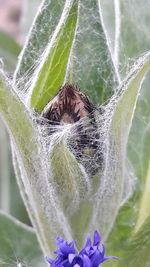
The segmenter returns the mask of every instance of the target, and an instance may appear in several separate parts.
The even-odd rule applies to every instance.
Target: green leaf
[[[114,214],[117,215],[123,195],[124,183],[124,176],[128,179],[124,174],[125,168],[125,160],[127,145],[128,138],[136,105],[139,92],[143,78],[150,67],[150,53],[147,53],[142,57],[138,60],[125,80],[124,80],[120,89],[118,92],[118,98],[115,109],[112,116],[111,123],[109,130],[109,146],[108,155],[106,159],[106,171],[105,169],[107,180],[105,181],[106,185],[103,189],[105,191],[102,195],[102,200],[99,205],[105,207],[105,211],[104,214],[99,212],[97,216],[104,219],[102,227],[107,227],[106,221],[112,221],[112,227],[115,219]],[[110,107],[116,99],[115,95],[110,103]],[[118,226],[118,241],[119,243],[120,229]],[[108,205],[109,201],[111,204]],[[107,220],[105,219],[107,215]]]
[[[149,1],[145,1],[143,4],[140,0],[128,0],[126,1],[121,1],[121,20],[120,51],[120,57],[122,65],[122,66],[126,65],[128,59],[137,57],[140,54],[145,52],[150,49],[150,39],[149,32],[150,22],[150,18],[149,14],[150,10]],[[139,20],[140,22],[140,28],[139,25]]]
[[[14,78],[14,82],[16,86],[17,84],[18,90],[25,91],[27,82],[31,81],[36,67],[44,51],[48,44],[50,39],[53,34],[61,16],[61,14],[65,4],[65,1],[55,0],[45,0],[42,4],[38,11],[35,19],[32,26],[28,37],[24,47],[20,55],[18,64],[15,73]]]
[[[149,267],[150,261],[150,252],[149,254],[150,248],[150,217],[148,217],[145,222],[142,226],[140,230],[135,234],[132,234],[128,241],[128,245],[126,250],[125,253],[124,257],[123,257],[121,266],[123,267],[126,266],[132,267],[134,266],[139,267],[143,266],[145,267]]]
[[[149,117],[148,112],[149,114],[148,99],[149,91],[147,85],[145,88],[145,84],[149,83],[149,73],[148,73],[142,85],[136,108],[130,133],[128,143],[128,147],[127,156],[131,163],[130,164],[131,168],[127,168],[127,170],[131,176],[129,181],[133,181],[132,196],[126,206],[126,216],[124,212],[124,221],[126,221],[126,226],[129,230],[128,235],[130,235],[130,233],[134,228],[137,224],[138,219],[141,206],[141,199],[144,192],[146,181],[147,175],[150,156],[149,145],[149,138],[150,134],[148,125],[149,121]],[[128,218],[128,214],[130,214],[132,223],[127,226]],[[147,98],[142,96],[147,95]]]
[[[89,225],[92,225],[90,229],[91,230],[93,226],[101,232],[103,238],[106,238],[110,231],[113,225],[122,201],[123,196],[125,163],[125,158],[128,138],[136,105],[139,92],[143,78],[150,67],[150,53],[148,53],[139,59],[117,92],[112,98],[106,107],[106,114],[104,114],[105,123],[109,126],[106,130],[106,139],[105,141],[108,145],[105,157],[105,168],[103,173],[98,175],[98,185],[96,177],[94,177],[89,181],[92,189],[88,198],[86,193],[84,193],[85,198],[81,201],[79,210],[76,209],[71,219],[69,211],[67,216],[71,222],[72,228],[78,240],[82,240],[78,233],[80,225],[80,228],[84,227],[84,234],[89,229]],[[74,177],[70,179],[70,173],[67,173],[67,179],[61,170],[65,169],[58,163],[58,157],[61,157],[60,153],[63,149],[59,146],[53,155],[53,163],[57,163],[52,173],[57,174],[57,181],[62,192],[56,194],[61,198],[64,192],[65,197],[69,199],[69,194],[66,196],[66,191],[71,192],[72,186],[71,182]],[[70,160],[70,156],[63,165],[66,167],[68,162],[68,172],[69,166],[75,166]],[[61,162],[63,162],[67,154],[65,150]],[[81,214],[85,210],[85,215],[84,220]],[[97,183],[95,193],[93,183]],[[71,185],[71,189],[65,187]],[[56,145],[56,140],[52,142]],[[66,211],[66,207],[64,207],[65,213]],[[66,180],[68,181],[65,185]],[[58,174],[61,173],[61,176]]]
[[[61,138],[58,138],[58,134],[56,134],[56,138],[53,139],[53,144],[50,150],[51,166],[52,175],[53,179],[53,189],[58,197],[59,199],[61,209],[64,213],[71,227],[71,230],[73,235],[73,239],[78,240],[78,245],[82,246],[81,245],[84,241],[84,233],[88,232],[88,228],[90,223],[90,218],[92,215],[92,210],[91,206],[92,206],[89,193],[91,189],[90,181],[88,181],[87,175],[84,169],[74,156],[69,150],[66,144],[66,140],[65,139],[67,134],[65,130],[64,137],[61,131]]]
[[[150,78],[150,74],[148,73],[147,77],[143,83],[138,100],[128,142],[128,147],[127,156],[132,165],[132,169],[131,170],[127,168],[128,173],[132,172],[137,179],[133,179],[135,184],[134,189],[133,196],[120,213],[120,219],[121,217],[122,211],[124,215],[120,222],[118,217],[118,227],[126,222],[126,229],[129,229],[126,232],[126,237],[129,236],[135,226],[136,226],[136,229],[144,222],[145,218],[145,212],[147,213],[146,218],[149,214],[148,210],[149,200],[148,193],[146,192],[150,188],[146,188],[149,183],[149,172],[150,152],[149,148],[150,142],[150,132],[149,123],[150,117],[149,106],[150,92],[149,88]],[[132,60],[136,57],[141,53],[150,49],[149,34],[150,19],[149,15],[150,7],[148,1],[145,1],[144,4],[140,1],[131,0],[133,1],[121,1],[121,10],[122,14],[121,19],[120,54],[120,57],[122,65],[120,65],[123,70],[123,76],[126,70],[125,66],[130,57]],[[128,213],[132,218],[129,220],[133,223],[128,222]],[[124,208],[127,211],[125,216]],[[140,22],[140,28],[139,25],[139,20]]]
[[[137,1],[134,0],[130,1],[121,1],[121,10],[122,14],[121,19],[121,26],[120,47],[120,57],[122,65],[121,68],[125,66],[129,58],[133,59],[132,60],[140,54],[150,49],[150,39],[149,35],[150,19],[149,15],[150,9],[149,2],[145,0],[144,4],[139,0]],[[145,180],[146,175],[150,156],[147,148],[149,143],[148,138],[149,140],[148,134],[149,136],[147,124],[149,123],[150,116],[149,107],[150,90],[149,89],[150,75],[148,74],[147,78],[144,82],[140,94],[137,105],[133,123],[129,139],[128,150],[128,157],[130,161],[131,161],[135,171],[135,175],[139,178],[140,185],[139,186],[143,187]],[[139,25],[139,20],[140,22],[140,28]],[[141,140],[139,143],[139,139]]]
[[[34,83],[32,88],[31,102],[31,106],[40,112],[44,108],[48,101],[56,94],[58,90],[61,86],[63,84],[66,72],[67,65],[69,58],[70,52],[74,38],[75,31],[77,19],[78,5],[78,0],[74,0],[72,1],[66,2],[66,6],[63,13],[59,23],[51,39],[50,43],[46,49],[46,50],[39,68],[37,71]]]
[[[4,211],[9,213],[10,211],[10,181],[11,177],[10,166],[9,154],[10,152],[8,142],[8,137],[6,133],[6,130],[2,121],[0,119],[0,130],[1,128],[0,135],[0,175],[0,209],[3,209]]]
[[[33,267],[37,266],[38,267],[42,267],[46,266],[46,263],[44,263],[44,256],[43,256],[38,244],[35,233],[31,227],[29,227],[17,220],[13,217],[4,213],[4,212],[0,211],[0,266],[4,267],[13,266],[23,266],[23,264],[28,267],[30,266]]]
[[[122,153],[121,153],[120,157],[125,158],[125,146],[127,141],[124,135],[129,131],[131,126],[132,120],[135,110],[136,103],[144,76],[149,69],[150,65],[150,53],[147,53],[138,61],[132,69],[128,77],[125,79],[123,87],[127,88],[124,93],[122,97],[117,105],[115,122],[112,122],[117,130],[118,134],[116,137],[118,143],[120,139]],[[130,198],[127,203],[122,206],[116,219],[115,224],[107,242],[107,246],[109,254],[116,255],[122,258],[124,253],[128,247],[128,240],[133,232],[134,231],[135,223],[139,209],[139,204],[138,199],[142,189],[140,187],[138,183],[134,188],[135,192]],[[121,174],[118,183],[124,183],[122,176]],[[119,130],[120,126],[122,130],[122,133],[119,138]],[[129,182],[127,177],[125,172],[125,181]],[[118,262],[118,265],[110,265],[113,266],[120,266]],[[118,184],[117,189],[118,191]]]
[[[1,31],[0,32],[0,57],[4,63],[4,67],[6,71],[11,72],[13,72],[16,66],[17,62],[17,58],[20,52],[20,46],[9,36],[5,33]]]
[[[49,254],[54,246],[50,243],[55,242],[50,239],[50,228],[44,209],[42,205],[43,201],[43,195],[41,195],[41,187],[40,183],[37,183],[37,177],[41,177],[40,170],[43,175],[45,174],[44,170],[42,173],[43,168],[42,163],[39,156],[37,156],[40,147],[40,143],[38,143],[38,139],[36,129],[33,125],[32,120],[29,115],[24,105],[16,94],[12,89],[10,84],[2,72],[0,74],[0,112],[4,120],[9,132],[10,136],[12,140],[14,154],[17,155],[17,163],[15,163],[16,172],[19,173],[18,177],[20,190],[22,194],[33,225],[35,229],[42,248],[44,252]],[[47,185],[43,177],[43,190],[45,193],[47,189]],[[36,158],[36,164],[34,163]],[[34,179],[36,175],[36,179]]]
[[[40,4],[41,4],[42,0],[31,0],[33,1],[28,0],[23,4],[22,11],[21,28],[21,32],[24,37],[26,37],[31,26],[33,22],[33,20],[35,16],[35,14],[36,14]]]
[[[6,212],[9,213],[18,219],[25,223],[29,224],[29,219],[20,195],[19,190],[17,185],[13,168],[12,163],[10,147],[8,134],[4,125],[2,121],[0,121],[0,130],[1,128],[0,135],[0,208]]]
[[[121,1],[121,10],[122,14],[121,19],[121,23],[120,50],[120,57],[123,69],[123,75],[125,70],[125,66],[129,58],[133,59],[138,56],[145,51],[148,51],[150,48],[150,39],[149,35],[150,19],[149,15],[150,9],[149,2],[145,0],[144,4],[140,1],[131,0],[133,1]],[[137,104],[135,115],[129,138],[128,147],[128,158],[132,164],[135,174],[138,178],[138,186],[142,188],[139,192],[139,197],[137,201],[139,202],[144,185],[148,169],[150,157],[149,148],[148,150],[149,142],[149,137],[150,133],[148,125],[150,119],[149,104],[150,92],[149,88],[150,78],[150,74],[148,74],[147,79],[144,81]],[[139,20],[140,22],[140,28],[139,25]]]
[[[135,227],[135,230],[136,232],[150,215],[150,205],[149,207],[150,199],[150,165],[149,163],[147,175],[146,177],[145,188],[144,188],[141,200],[141,202],[140,206],[138,219]]]
[[[107,1],[103,0],[98,0],[99,6],[100,6],[104,25],[105,33],[107,37],[108,42],[110,47],[110,49],[114,63],[117,70],[118,71],[119,64],[119,60],[120,44],[119,45],[120,39],[120,33],[121,23],[120,6],[120,2],[122,1],[117,1],[111,0]]]
[[[105,33],[107,36],[111,50],[112,56],[114,52],[115,42],[115,10],[115,5],[113,0],[108,1],[110,2],[103,0],[98,0],[99,6],[101,9],[101,13],[104,24],[105,29]]]
[[[17,215],[19,219],[25,220],[25,222],[29,222],[24,206],[21,200],[15,180],[13,169],[11,162],[10,156],[9,139],[3,124],[0,121],[0,148],[1,152],[0,161],[0,186],[1,190],[0,195],[0,207],[7,212],[9,212],[13,215]],[[17,62],[17,58],[20,52],[20,47],[10,36],[5,33],[1,31],[0,32],[0,57],[2,60],[4,64],[4,69],[8,72],[13,72],[16,66]],[[11,194],[13,195],[13,199],[11,199]]]
[[[109,44],[104,31],[101,11],[99,7],[100,7],[100,1],[94,0],[89,0],[85,1],[80,1],[79,10],[79,14],[77,31],[72,51],[71,61],[68,72],[67,79],[71,83],[78,85],[84,93],[86,93],[90,97],[93,102],[100,104],[109,99],[116,89],[118,82],[118,76],[111,56]]]
[[[124,254],[127,250],[128,238],[132,235],[133,227],[134,226],[135,226],[136,215],[134,211],[133,213],[133,204],[137,202],[137,196],[134,195],[128,202],[123,205],[120,210],[117,217],[114,226],[113,224],[113,229],[107,241],[106,248],[107,246],[107,251],[108,255],[113,255],[118,256],[122,261]],[[106,264],[106,266],[110,266],[112,267],[116,266],[120,266],[120,262],[116,262],[114,266],[114,262],[112,265]],[[134,208],[137,212],[137,208],[136,203],[134,206]]]
[[[55,247],[55,238],[60,235],[65,237],[68,241],[72,239],[72,230],[69,223],[68,216],[62,209],[62,202],[61,198],[57,192],[57,184],[53,179],[53,175],[50,164],[49,147],[47,140],[44,144],[40,125],[31,119],[25,107],[16,94],[12,89],[5,76],[1,73],[0,88],[0,112],[8,128],[12,141],[13,160],[19,187],[33,226],[35,230],[42,249],[46,255],[50,256]],[[78,173],[77,162],[65,149],[64,155],[62,152],[62,157],[65,155],[67,159],[73,166],[73,171],[77,168]],[[71,215],[74,214],[74,206],[71,211]],[[62,195],[64,189],[60,188]],[[81,182],[78,186],[80,191]],[[67,176],[67,171],[63,174]],[[56,156],[53,160],[57,160]]]
[[[33,128],[31,119],[25,107],[18,97],[12,89],[10,84],[7,79],[1,71],[0,76],[0,111],[6,122],[9,130],[13,135],[13,137],[16,143],[25,154],[27,155],[29,152],[26,147],[26,142],[30,142],[29,141],[33,136],[34,132],[34,128]],[[35,145],[35,142],[32,146],[33,149]]]
[[[83,175],[78,163],[78,162],[75,157],[71,153],[67,147],[64,140],[63,139],[58,141],[56,137],[52,150],[50,150],[51,164],[54,182],[57,183],[57,195],[59,195],[60,201],[62,204],[64,211],[66,211],[73,208],[77,200],[77,202],[79,202],[78,198],[82,191],[82,195],[87,193],[87,185],[86,181],[82,178]]]

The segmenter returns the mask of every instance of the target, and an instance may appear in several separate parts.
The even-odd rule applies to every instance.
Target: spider
[[[88,158],[92,156],[94,162],[96,163],[96,158],[94,158],[95,154],[96,156],[102,163],[102,156],[101,152],[98,152],[99,144],[99,135],[97,130],[97,126],[95,117],[95,113],[99,111],[96,106],[90,101],[88,97],[79,90],[77,86],[67,83],[63,86],[62,86],[54,98],[48,102],[41,114],[48,122],[49,124],[54,125],[58,125],[68,123],[72,123],[70,124],[76,123],[76,136],[68,143],[69,147],[77,159],[84,159],[85,164],[87,164],[85,158]],[[49,134],[53,134],[54,130],[50,130]]]

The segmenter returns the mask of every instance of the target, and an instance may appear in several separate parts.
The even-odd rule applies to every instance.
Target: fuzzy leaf
[[[9,36],[5,33],[1,31],[0,32],[0,57],[4,63],[4,66],[6,71],[13,72],[16,66],[17,62],[17,58],[20,52],[20,46]]]
[[[21,32],[24,38],[26,37],[33,22],[33,20],[35,16],[35,14],[36,14],[40,4],[41,4],[42,0],[31,0],[33,1],[28,0],[23,4],[22,13],[21,28]],[[55,2],[57,2],[56,0]]]
[[[108,110],[111,110],[114,100],[114,104],[116,101],[116,106],[112,115],[111,123],[109,129],[108,139],[109,143],[106,158],[106,165],[104,173],[103,182],[99,192],[100,199],[98,203],[100,206],[95,205],[95,215],[97,211],[97,222],[99,222],[100,228],[103,232],[107,233],[113,225],[114,221],[119,209],[122,198],[124,182],[124,172],[125,158],[127,146],[128,137],[130,130],[139,92],[143,78],[148,70],[150,69],[150,53],[146,53],[143,57],[140,58],[127,77],[123,82],[121,87],[118,92],[118,100],[115,95],[108,105]]]
[[[120,44],[121,42],[120,51],[120,56],[122,67],[126,65],[128,58],[134,59],[142,53],[150,49],[150,39],[149,35],[150,19],[149,15],[150,9],[149,1],[145,0],[144,4],[140,1],[131,0],[133,1],[121,1],[121,10],[122,14],[121,21],[122,25],[121,30],[121,35]],[[128,157],[132,164],[134,168],[135,174],[138,178],[138,186],[143,188],[145,181],[148,170],[150,156],[148,147],[149,143],[149,137],[150,133],[148,125],[150,119],[149,104],[150,92],[149,87],[150,79],[150,75],[148,74],[147,78],[144,82],[141,90],[136,109],[136,111],[129,139],[128,150]],[[138,22],[140,19],[140,29],[138,26]],[[140,194],[142,192],[139,192],[139,198],[141,197]],[[132,13],[132,20],[130,19]],[[134,9],[136,4],[136,10]],[[141,140],[139,143],[139,139]]]
[[[11,174],[10,169],[11,169],[10,165],[9,154],[10,153],[9,146],[8,137],[6,133],[6,130],[2,121],[0,119],[0,130],[1,128],[0,135],[0,175],[0,209],[3,209],[4,211],[9,213],[10,211],[10,184]]]
[[[51,164],[54,182],[57,183],[57,195],[59,195],[59,197],[65,212],[69,214],[68,210],[74,209],[72,208],[75,207],[76,202],[79,202],[79,198],[82,191],[83,196],[87,191],[87,186],[86,181],[82,181],[82,177],[83,175],[77,160],[75,158],[70,152],[66,145],[64,144],[63,140],[59,140],[59,143],[56,139],[56,141],[53,148],[51,152]]]
[[[118,72],[119,62],[120,43],[120,38],[121,20],[121,16],[120,3],[121,1],[112,0],[106,1],[108,0],[98,0],[100,7],[102,11],[102,16],[104,24],[105,29],[105,33],[107,37],[108,42],[110,47],[111,52],[114,63],[117,70]]]
[[[149,207],[150,199],[150,165],[148,166],[148,170],[147,172],[145,186],[142,196],[140,205],[139,214],[137,222],[135,229],[136,232],[150,215],[150,205]]]
[[[51,37],[58,23],[65,3],[64,1],[56,0],[47,0],[43,1],[37,13],[37,15],[34,21],[30,32],[25,45],[20,55],[18,64],[15,73],[14,78],[14,82],[16,86],[17,84],[18,90],[25,91],[27,82],[31,80],[37,63],[40,59],[45,49],[48,44]]]
[[[150,49],[150,38],[149,34],[150,20],[149,14],[150,10],[149,1],[147,0],[143,3],[139,0],[129,0],[125,1],[121,0],[120,3],[122,17],[121,15],[121,20],[120,51],[120,56],[121,62],[123,65],[127,65],[127,60],[130,58],[134,58],[145,52]],[[140,22],[140,28],[138,25],[139,20]],[[136,10],[135,8],[136,5]]]
[[[12,164],[10,146],[9,141],[10,141],[3,122],[0,120],[0,148],[0,208],[6,212],[11,214],[18,219],[28,224],[29,222],[28,216],[24,207],[24,205],[20,196],[20,195],[16,181]]]
[[[3,73],[0,73],[0,112],[4,120],[9,132],[11,139],[13,143],[13,149],[17,155],[17,167],[20,172],[21,168],[20,182],[24,193],[26,197],[26,206],[28,210],[32,223],[35,228],[38,237],[41,243],[42,248],[46,253],[50,253],[50,249],[49,247],[51,243],[49,229],[49,224],[44,213],[41,202],[43,202],[43,195],[41,196],[41,187],[37,180],[37,177],[41,176],[39,171],[44,175],[42,164],[38,155],[38,151],[40,146],[35,128],[29,115],[27,111],[17,95],[15,94]],[[45,188],[43,190],[46,192],[47,185],[44,183]],[[48,236],[43,240],[43,235]],[[44,233],[44,231],[48,231],[48,234]],[[44,230],[41,228],[44,224]],[[36,176],[36,181],[34,181],[35,176]],[[39,225],[43,225],[40,228]]]
[[[39,68],[36,73],[35,81],[33,82],[31,100],[31,106],[40,112],[44,108],[48,101],[56,94],[58,90],[61,86],[63,84],[66,72],[67,65],[69,58],[70,52],[74,38],[75,31],[77,19],[78,4],[78,0],[69,1],[71,0],[67,1],[67,2],[58,25],[45,52],[41,63]]]
[[[0,211],[0,266],[4,267],[13,266],[24,266],[29,267],[29,266],[33,267],[37,266],[38,267],[42,267],[46,266],[46,262],[44,265],[44,258],[38,244],[35,233],[31,227],[29,227],[17,220],[15,218]]]
[[[148,217],[145,221],[145,222],[140,229],[136,234],[132,234],[128,241],[128,246],[125,252],[125,254],[122,261],[121,267],[127,266],[132,267],[134,266],[139,267],[143,266],[145,267],[149,267],[150,261],[150,252],[149,254],[150,246],[150,217]]]
[[[133,59],[137,57],[142,53],[146,51],[150,50],[150,39],[149,35],[150,19],[149,15],[150,9],[149,1],[145,0],[144,4],[140,1],[131,0],[133,1],[121,1],[121,5],[122,19],[121,24],[122,22],[120,41],[120,56],[122,65],[121,68],[126,65],[128,58],[132,58]],[[149,107],[150,89],[149,91],[150,75],[148,74],[147,78],[144,82],[141,90],[136,109],[136,111],[131,132],[129,139],[128,152],[128,157],[132,163],[135,171],[135,175],[139,178],[142,187],[145,181],[145,177],[148,170],[149,160],[150,156],[147,149],[149,141],[149,136],[147,124],[149,123],[150,116]],[[140,19],[140,28],[137,26]],[[134,9],[136,4],[136,10]],[[138,142],[140,138],[141,142]],[[132,20],[130,19],[132,16]]]
[[[145,80],[143,82],[138,99],[130,133],[128,141],[128,147],[127,156],[131,163],[129,169],[126,165],[126,171],[130,177],[128,183],[134,184],[131,190],[132,196],[125,205],[121,208],[108,243],[110,246],[110,251],[114,254],[117,250],[121,255],[126,249],[126,244],[127,240],[135,229],[134,229],[136,225],[136,232],[149,214],[149,193],[148,195],[149,187],[146,186],[149,184],[149,170],[150,152],[149,148],[150,142],[150,134],[149,123],[150,117],[149,106],[150,92],[149,88],[150,78],[150,73],[148,73]],[[133,1],[121,1],[121,13],[122,11],[121,22],[120,57],[122,64],[123,76],[125,72],[125,66],[129,58],[135,58],[141,53],[150,49],[149,35],[148,31],[150,23],[149,14],[149,1],[145,1],[144,4],[139,1],[131,0]],[[115,251],[112,251],[112,242]],[[140,29],[138,25],[140,19]]]
[[[139,99],[138,100],[133,123],[130,134],[129,138],[128,147],[128,158],[131,162],[134,169],[135,174],[138,178],[136,182],[136,190],[134,193],[135,197],[132,198],[133,202],[130,208],[137,206],[132,211],[135,215],[135,220],[133,224],[134,226],[136,223],[136,231],[143,221],[144,223],[145,216],[150,215],[147,208],[149,204],[149,199],[147,191],[150,189],[146,187],[149,185],[149,172],[150,152],[149,148],[150,142],[150,132],[149,123],[150,117],[149,106],[150,92],[149,88],[150,78],[150,72],[143,84]],[[120,55],[123,66],[128,58],[135,58],[141,53],[150,49],[150,40],[149,33],[150,19],[149,15],[150,9],[149,1],[145,1],[144,4],[140,1],[131,0],[133,1],[122,1],[121,8],[122,14],[122,18],[121,45],[121,55]],[[140,19],[140,29],[138,26],[138,22]],[[132,20],[129,19],[132,13]],[[146,211],[147,215],[144,215]],[[137,8],[135,9],[135,4]]]
[[[114,54],[115,46],[115,25],[115,7],[114,0],[104,1],[106,0],[98,0],[99,5],[101,9],[102,17],[104,24],[105,29],[105,33],[107,36],[112,55]]]
[[[77,31],[72,51],[71,61],[66,79],[68,81],[79,86],[83,92],[87,94],[91,98],[93,102],[98,103],[102,103],[108,99],[114,92],[118,84],[118,76],[111,56],[109,44],[105,34],[100,7],[100,1],[95,0],[89,1],[80,1],[79,10],[79,15]]]
[[[11,162],[10,150],[9,145],[9,139],[6,131],[2,122],[0,120],[0,146],[1,150],[0,157],[0,171],[1,169],[0,176],[0,207],[6,211],[11,213],[26,221],[27,223],[27,215],[24,209],[23,203],[22,203],[15,180],[13,169]],[[1,58],[4,65],[4,69],[11,74],[14,70],[16,66],[17,62],[17,58],[20,52],[20,47],[10,36],[5,33],[1,31],[0,32],[0,58]],[[11,196],[10,196],[12,192],[13,197],[14,198],[10,200]]]
[[[15,141],[20,148],[22,150],[23,150],[26,155],[29,153],[26,149],[26,142],[28,142],[33,138],[34,130],[33,125],[32,127],[32,122],[29,115],[26,111],[25,107],[21,102],[18,96],[12,91],[11,86],[7,79],[1,71],[0,76],[0,111],[2,115],[5,119],[8,128],[11,133],[13,133],[13,137]],[[32,145],[32,146],[33,150],[35,144]]]
[[[70,223],[68,219],[70,215],[66,214],[62,207],[62,200],[58,193],[56,182],[58,181],[61,174],[58,170],[54,171],[57,176],[57,181],[54,180],[52,170],[50,164],[48,139],[45,143],[41,131],[41,126],[31,119],[26,109],[20,100],[12,90],[11,86],[7,81],[4,75],[1,74],[0,87],[0,112],[6,123],[12,140],[12,146],[14,165],[17,176],[18,184],[32,223],[43,251],[46,255],[50,256],[55,247],[55,238],[59,235],[63,236],[68,240],[73,239],[72,231]],[[65,149],[64,154],[60,147],[60,152],[65,159],[72,164],[73,171],[77,169],[77,176],[78,176],[80,169],[76,161],[67,149]],[[58,167],[56,154],[55,154],[52,163]],[[63,173],[63,177],[67,175],[68,168],[67,171]],[[71,215],[74,214],[74,206],[71,211]],[[76,191],[72,195],[73,202]],[[73,173],[70,171],[69,179]],[[60,188],[62,195],[64,189]],[[65,161],[64,166],[67,165]],[[76,176],[77,180],[80,178]],[[77,186],[79,187],[81,183]]]
[[[91,191],[91,187],[90,180],[83,167],[77,160],[69,150],[66,144],[65,135],[64,138],[61,131],[61,139],[56,133],[56,138],[53,139],[53,144],[50,149],[51,167],[52,174],[53,180],[53,190],[55,190],[55,194],[58,196],[61,207],[70,225],[73,237],[73,239],[78,240],[78,244],[82,244],[84,240],[84,234],[88,229],[89,224],[90,220],[90,216],[92,216],[91,201],[89,201]],[[67,135],[69,128],[65,134]]]

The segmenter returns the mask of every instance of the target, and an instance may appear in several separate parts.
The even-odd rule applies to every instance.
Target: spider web
[[[117,185],[119,182],[116,176],[122,175],[122,167],[120,173],[117,174],[117,163],[119,152],[114,149],[117,145],[115,138],[112,138],[112,143],[110,143],[109,136],[109,128],[113,113],[117,100],[117,94],[110,98],[116,88],[116,78],[113,77],[113,71],[109,73],[105,73],[105,67],[110,64],[110,52],[105,54],[99,40],[105,38],[99,30],[98,22],[100,18],[98,7],[93,0],[93,6],[90,5],[91,1],[80,2],[80,12],[87,15],[80,16],[79,26],[76,35],[76,40],[69,64],[73,63],[74,68],[73,75],[73,79],[78,86],[83,89],[85,93],[91,95],[93,102],[98,103],[100,99],[98,88],[100,83],[108,94],[109,103],[104,103],[106,96],[103,100],[103,105],[97,105],[97,108],[93,115],[96,121],[93,126],[93,118],[86,117],[73,124],[63,124],[59,125],[51,124],[39,114],[29,108],[28,101],[31,83],[31,79],[26,83],[25,90],[21,91],[17,91],[17,85],[21,80],[16,81],[16,90],[30,115],[30,120],[34,126],[35,132],[33,137],[25,147],[28,156],[24,156],[19,150],[13,138],[12,139],[12,145],[14,165],[16,170],[19,186],[33,225],[39,233],[39,240],[45,253],[50,254],[49,247],[50,245],[53,251],[53,241],[56,236],[63,234],[67,240],[77,239],[82,243],[84,239],[82,232],[86,235],[89,232],[99,228],[105,239],[106,238],[112,226],[115,217],[121,204],[128,199],[128,186],[130,179],[129,175],[126,179],[126,188],[122,183],[118,189]],[[41,59],[42,55],[20,79],[27,79],[32,69],[36,69]],[[83,132],[79,130],[82,124],[84,133],[85,131],[90,141],[86,146],[81,141]],[[83,42],[86,35],[86,42],[80,55],[79,51]],[[32,151],[32,143],[37,143],[38,150]],[[108,205],[110,210],[116,211],[109,214],[107,210]],[[130,194],[132,194],[132,187],[130,187]],[[113,194],[114,194],[113,201],[110,201]],[[113,91],[110,90],[113,83]],[[119,164],[121,164],[122,158],[120,158]],[[71,71],[68,66],[68,73]],[[89,40],[94,40],[91,44]],[[66,77],[68,80],[69,73]]]

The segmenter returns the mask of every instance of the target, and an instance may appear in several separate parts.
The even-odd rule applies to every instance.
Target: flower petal
[[[86,254],[88,254],[88,252],[91,246],[91,240],[89,235],[88,234],[87,240],[85,246],[80,252],[79,254],[81,255]]]
[[[70,265],[73,261],[76,255],[77,254],[70,254],[69,253],[68,258]]]
[[[83,254],[83,259],[84,263],[83,267],[92,267],[92,265],[91,261],[88,256],[84,255]]]
[[[101,250],[99,247],[101,241],[101,237],[97,231],[95,231],[93,244],[93,246],[89,235],[87,239],[85,246],[80,252],[81,253],[77,254],[75,248],[74,249],[75,241],[70,242],[72,243],[67,243],[63,238],[59,237],[56,242],[57,242],[58,249],[54,252],[58,255],[56,259],[53,260],[47,257],[46,258],[47,262],[50,263],[50,267],[97,267],[103,262],[107,260],[112,259],[118,260],[119,258],[113,256],[105,257],[105,252],[106,250],[104,245],[101,246]]]
[[[52,264],[54,260],[50,259],[49,257],[45,257],[45,259],[48,263]]]
[[[99,246],[99,245],[101,241],[101,237],[97,231],[95,231],[94,234],[94,240],[93,245],[95,246]]]

